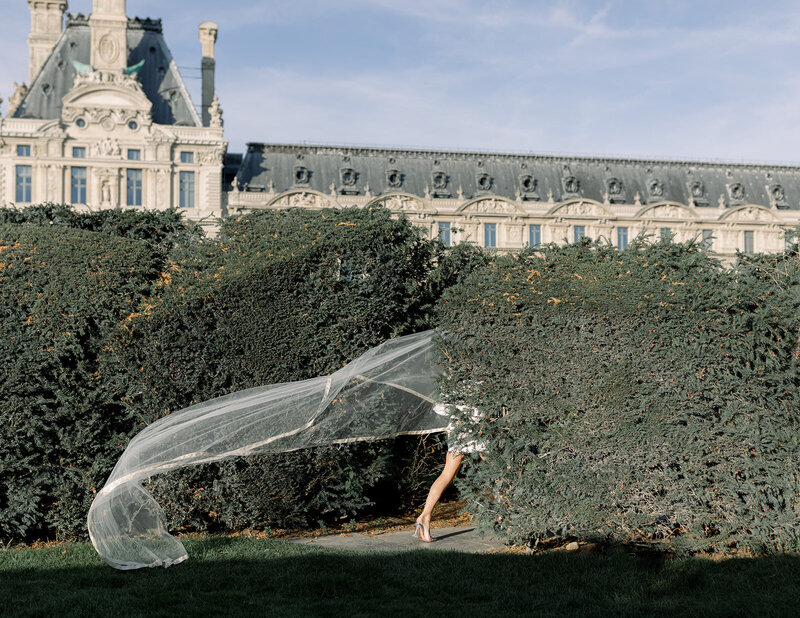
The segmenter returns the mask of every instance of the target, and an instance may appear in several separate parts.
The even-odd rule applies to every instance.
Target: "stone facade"
[[[607,239],[616,246],[624,245],[642,232],[657,237],[668,233],[678,241],[707,237],[713,252],[729,260],[739,251],[770,252],[784,249],[786,231],[800,225],[800,168],[792,166],[769,166],[670,161],[632,160],[487,153],[444,152],[250,143],[227,200],[229,213],[275,208],[383,205],[427,229],[431,237],[442,236],[454,243],[462,240],[503,251],[516,250],[532,244],[571,242],[582,235]]]
[[[621,247],[641,233],[673,236],[679,241],[702,237],[723,258],[732,259],[738,251],[769,252],[783,250],[786,230],[800,226],[800,166],[787,166],[410,150],[251,143],[244,156],[228,154],[223,135],[222,109],[214,90],[216,23],[204,22],[197,28],[201,45],[202,99],[199,115],[164,40],[160,20],[127,18],[124,0],[94,0],[91,16],[68,15],[63,29],[66,0],[27,0],[31,13],[29,84],[15,84],[5,119],[0,117],[0,203],[23,205],[47,201],[71,203],[80,208],[184,208],[187,217],[215,230],[217,217],[263,209],[383,205],[450,243],[463,240],[505,252],[547,242],[572,242],[581,236],[602,237]]]
[[[205,127],[193,106],[185,85],[164,41],[159,20],[129,19],[125,14],[125,0],[95,0],[92,16],[70,15],[28,87],[21,86],[5,117],[0,120],[0,202],[21,205],[48,201],[70,203],[79,209],[106,208],[184,208],[188,217],[214,228],[216,218],[223,215],[222,170],[226,150],[218,98],[212,95]],[[67,2],[30,2],[34,27],[42,10],[59,11],[59,27]],[[41,60],[42,36],[36,36],[36,50],[31,42],[31,62]],[[204,56],[213,56],[213,42],[203,41]],[[206,22],[204,33],[214,25]]]

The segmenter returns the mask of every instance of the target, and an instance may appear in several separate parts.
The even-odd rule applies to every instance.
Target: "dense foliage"
[[[503,532],[511,541],[527,543],[551,536],[655,542],[676,550],[739,547],[770,551],[800,548],[800,476],[798,472],[800,413],[800,266],[795,252],[776,256],[741,257],[734,269],[724,269],[694,244],[650,243],[640,239],[623,252],[590,241],[502,258],[475,273],[461,286],[451,288],[442,305],[441,324],[451,333],[443,343],[450,369],[445,390],[486,412],[486,420],[470,425],[488,444],[486,460],[472,467],[461,487],[482,522]]]
[[[0,390],[3,394],[0,406],[0,536],[14,538],[42,534],[53,528],[73,528],[85,517],[94,487],[100,487],[132,429],[121,403],[108,396],[104,374],[100,370],[104,347],[119,323],[134,312],[158,275],[158,256],[141,242],[55,226],[0,225]]]
[[[427,283],[437,248],[406,221],[396,221],[387,212],[350,209],[338,211],[268,211],[223,222],[219,240],[203,254],[196,254],[171,264],[155,305],[126,323],[113,347],[121,383],[120,394],[145,424],[166,413],[215,396],[262,384],[290,381],[327,374],[388,338],[410,332],[427,319],[422,308],[432,306]],[[276,456],[250,458],[161,476],[152,483],[162,504],[172,504],[173,522],[201,526],[217,523],[233,527],[247,521],[252,525],[286,525],[353,515],[383,495],[382,503],[404,497],[403,483],[419,484],[419,479],[402,475],[420,441],[415,438],[379,444],[329,447]]]
[[[17,539],[49,534],[84,535],[87,507],[132,435],[144,425],[195,402],[256,385],[295,380],[331,372],[385,339],[427,327],[438,295],[486,257],[474,250],[445,251],[438,243],[425,240],[406,220],[394,220],[386,210],[295,211],[263,212],[224,221],[217,240],[202,239],[174,213],[104,211],[82,215],[65,206],[45,205],[22,210],[0,210],[0,308],[3,318],[0,335],[1,386],[8,395],[0,408],[0,537]],[[378,500],[391,505],[417,498],[441,455],[439,439],[406,438],[384,443],[312,450],[278,456],[250,458],[163,475],[150,482],[175,527],[279,526],[335,519],[358,513]]]

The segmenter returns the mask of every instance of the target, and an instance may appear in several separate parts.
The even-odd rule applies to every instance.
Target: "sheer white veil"
[[[331,375],[295,382],[263,386],[234,393],[194,405],[164,417],[148,426],[133,438],[117,463],[105,485],[96,495],[88,514],[88,531],[95,549],[113,568],[124,569],[174,565],[189,557],[182,544],[167,532],[165,513],[140,482],[161,472],[245,455],[284,452],[316,446],[443,431],[449,419],[434,412],[433,401],[437,387],[436,378],[441,369],[433,341],[434,330],[389,340],[370,350]]]

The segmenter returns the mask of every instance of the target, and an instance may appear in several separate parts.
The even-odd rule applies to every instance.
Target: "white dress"
[[[448,452],[463,454],[478,452],[482,452],[486,450],[485,443],[473,439],[468,432],[458,431],[457,426],[460,421],[448,412],[448,404],[436,403],[434,406],[434,411],[441,416],[451,417],[446,430],[448,445]],[[472,421],[477,424],[484,418],[477,409],[462,405],[454,405],[461,412],[471,410],[470,416]]]

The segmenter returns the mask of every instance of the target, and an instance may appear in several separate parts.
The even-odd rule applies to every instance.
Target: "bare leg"
[[[461,465],[464,456],[463,454],[447,452],[444,470],[433,483],[431,487],[422,512],[416,521],[423,526],[420,532],[420,539],[429,543],[433,540],[430,535],[430,522],[433,510],[445,489],[448,487],[455,477]]]

